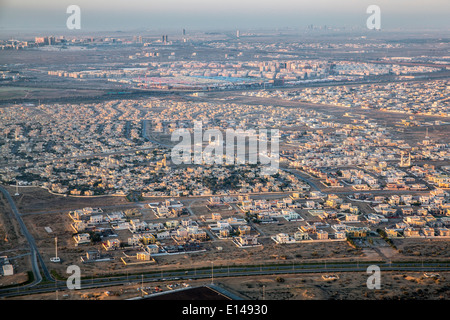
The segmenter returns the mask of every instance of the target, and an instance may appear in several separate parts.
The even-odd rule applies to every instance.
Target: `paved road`
[[[282,170],[292,174],[297,178],[305,182],[311,186],[311,187],[317,191],[319,191],[326,194],[326,192],[324,192],[318,187],[316,183],[309,179],[303,176],[291,169],[284,168],[280,168],[280,170]]]
[[[170,149],[173,148],[173,145],[166,144],[149,138],[147,134],[147,130],[148,120],[143,120],[142,123],[142,137],[148,141],[159,145]]]
[[[360,272],[366,274],[367,267],[370,265],[378,265],[381,271],[416,272],[431,272],[450,271],[450,262],[433,263],[429,262],[407,262],[401,263],[397,262],[387,263],[382,261],[374,262],[364,262],[335,263],[331,262],[325,263],[303,264],[289,264],[246,266],[214,266],[214,268],[176,270],[152,273],[122,276],[115,276],[91,279],[85,279],[81,280],[81,289],[85,289],[132,284],[139,284],[142,282],[173,281],[187,281],[197,279],[215,279],[223,277],[255,276],[260,275],[294,274],[313,273]],[[20,290],[12,288],[4,290],[0,290],[0,297],[11,297],[19,295],[24,295],[68,290],[65,281],[55,281],[55,282],[42,284],[36,287],[27,289],[21,288]]]
[[[30,287],[34,286],[40,283],[43,279],[39,268],[38,259],[44,274],[45,280],[54,280],[50,274],[38,250],[34,239],[32,235],[28,231],[15,204],[15,203],[8,191],[4,188],[0,186],[0,190],[3,194],[9,203],[15,218],[19,224],[20,227],[23,234],[26,238],[30,247],[31,257],[32,271],[34,275],[34,281],[30,284],[26,285]]]

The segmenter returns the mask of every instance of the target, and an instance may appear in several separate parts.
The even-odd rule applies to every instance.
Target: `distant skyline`
[[[312,1],[292,0],[176,0],[94,0],[0,0],[0,31],[10,30],[29,31],[49,30],[62,31],[66,30],[66,21],[69,15],[65,9],[70,5],[75,4],[81,8],[81,31],[121,31],[170,28],[212,29],[280,28],[287,27],[302,28],[312,24],[319,26],[349,27],[351,26],[364,28],[368,15],[365,11],[369,5],[375,4],[381,7],[381,29],[403,29],[407,30],[432,29],[450,29],[448,18],[450,11],[450,0],[430,0],[426,1],[410,0],[316,0]]]

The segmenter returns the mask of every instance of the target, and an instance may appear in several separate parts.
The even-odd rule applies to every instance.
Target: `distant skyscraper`
[[[182,31],[183,36],[187,35],[186,34],[186,30],[184,28]]]
[[[36,44],[47,45],[49,44],[49,40],[48,37],[35,37],[35,42]]]
[[[238,29],[236,32],[236,37],[239,38],[240,37],[240,33]]]

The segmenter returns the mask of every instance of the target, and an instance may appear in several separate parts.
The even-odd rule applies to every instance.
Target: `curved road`
[[[54,280],[50,274],[38,250],[34,239],[32,235],[28,231],[15,204],[15,203],[8,191],[0,185],[0,190],[3,194],[7,200],[12,210],[14,217],[18,222],[20,227],[23,234],[26,238],[30,247],[32,271],[34,275],[34,281],[23,287],[31,287],[36,285],[40,283],[43,279],[39,268],[38,259],[44,274],[45,280]]]

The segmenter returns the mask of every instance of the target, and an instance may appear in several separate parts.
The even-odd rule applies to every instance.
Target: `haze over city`
[[[279,28],[289,27],[294,28],[302,28],[311,24],[335,27],[365,27],[366,9],[371,3],[381,6],[383,14],[383,28],[409,30],[448,28],[448,14],[450,3],[445,0],[420,1],[416,0],[400,0],[396,1],[384,0],[375,1],[365,0],[341,0],[296,1],[288,0],[273,1],[265,0],[249,0],[245,1],[231,0],[220,0],[216,1],[200,0],[187,1],[179,0],[167,0],[95,1],[80,0],[75,2],[66,0],[58,1],[44,0],[40,1],[24,0],[1,0],[0,5],[0,30],[51,30],[60,31],[65,28],[66,9],[69,5],[76,4],[82,9],[82,30],[87,31],[126,31],[138,29],[157,29],[164,28],[175,29],[183,27],[194,29]]]

